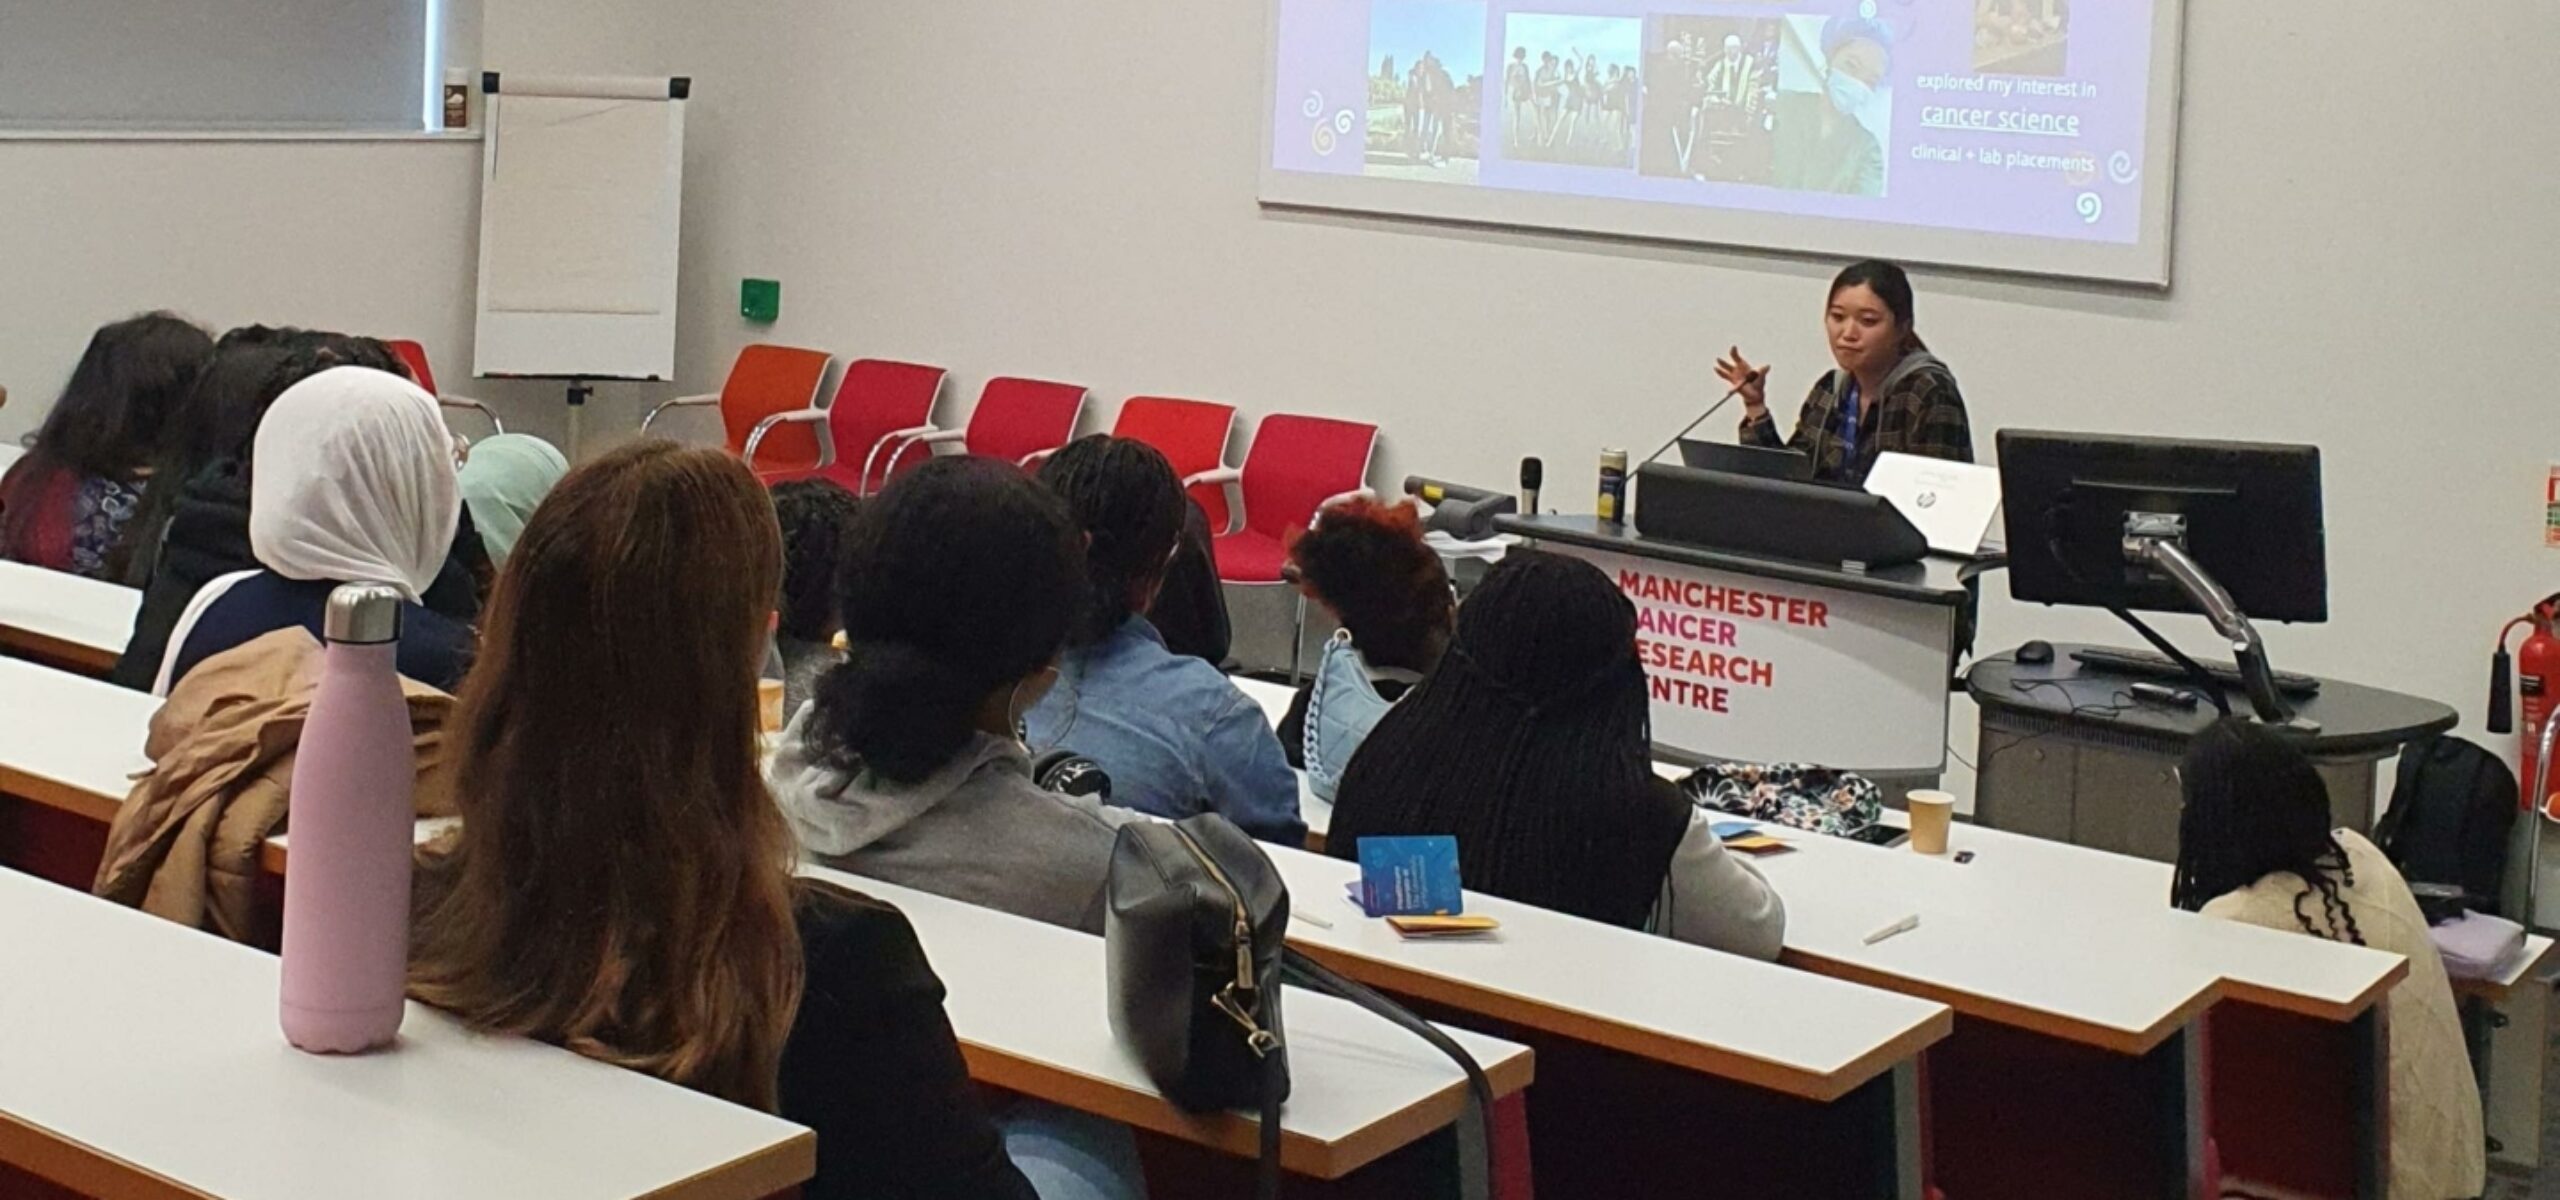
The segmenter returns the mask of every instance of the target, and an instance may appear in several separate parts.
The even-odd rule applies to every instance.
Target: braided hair
[[[2303,884],[2293,903],[2297,922],[2310,935],[2362,945],[2367,944],[2342,891],[2355,883],[2345,850],[2332,833],[2327,787],[2300,748],[2266,727],[2245,718],[2226,718],[2195,737],[2179,770],[2184,804],[2172,900],[2177,908],[2198,912],[2210,901],[2278,873],[2292,874]]]
[[[1037,478],[1061,499],[1090,539],[1086,552],[1087,596],[1070,639],[1075,646],[1088,646],[1103,640],[1125,623],[1162,581],[1185,521],[1186,501],[1179,477],[1161,452],[1141,441],[1097,433],[1070,443],[1044,461]]]
[[[1640,927],[1651,910],[1689,818],[1688,804],[1656,779],[1650,766],[1649,689],[1635,650],[1635,608],[1602,571],[1580,559],[1514,549],[1458,611],[1456,636],[1432,672],[1376,725],[1344,773],[1328,838],[1330,852],[1352,858],[1362,836],[1455,835],[1465,885],[1490,894],[1626,927]]]
[[[1311,529],[1290,547],[1289,560],[1310,596],[1335,615],[1369,664],[1421,672],[1431,669],[1454,621],[1455,600],[1441,557],[1424,543],[1419,514],[1409,501],[1393,505],[1362,497],[1322,510]]]

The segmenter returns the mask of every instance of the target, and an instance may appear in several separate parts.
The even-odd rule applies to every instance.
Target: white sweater
[[[2340,894],[2368,946],[2408,957],[2411,970],[2386,1000],[2389,1066],[2390,1191],[2393,1200],[2458,1200],[2479,1195],[2485,1187],[2485,1143],[2481,1103],[2448,976],[2415,900],[2402,877],[2378,848],[2353,831],[2339,830],[2334,836],[2346,852],[2354,883]],[[2298,875],[2281,871],[2207,903],[2202,914],[2294,933],[2304,932],[2294,904],[2307,885]],[[2306,902],[2302,907],[2318,925],[2329,922],[2322,905]],[[2334,940],[2347,940],[2341,928],[2330,932]]]

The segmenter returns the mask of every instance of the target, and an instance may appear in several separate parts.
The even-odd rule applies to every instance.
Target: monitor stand
[[[2226,590],[2206,572],[2185,547],[2185,519],[2181,514],[2133,513],[2127,516],[2123,545],[2126,561],[2155,571],[2179,585],[2231,648],[2233,659],[2258,721],[2306,733],[2317,731],[2319,724],[2297,716],[2276,690],[2262,640]],[[2219,695],[2221,685],[2126,612],[2117,612],[2168,656],[2187,664],[2212,695]]]

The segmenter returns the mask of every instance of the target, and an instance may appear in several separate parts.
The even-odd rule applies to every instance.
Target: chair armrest
[[[1325,511],[1357,499],[1376,499],[1374,490],[1363,487],[1335,494],[1326,498],[1319,503],[1310,518],[1308,527],[1312,529],[1317,521]]]
[[[949,432],[927,424],[893,431],[884,435],[873,444],[865,458],[862,472],[857,481],[859,494],[866,495],[871,493],[872,470],[881,451],[896,443],[886,463],[880,467],[883,487],[893,473],[899,460],[910,447],[932,437]]]
[[[1219,467],[1187,477],[1181,482],[1185,489],[1195,486],[1207,484],[1228,485],[1241,483],[1241,470],[1233,467]]]
[[[782,424],[823,422],[827,415],[826,410],[815,407],[774,413],[764,418],[753,427],[740,456],[752,471],[756,450],[770,430]]]
[[[720,397],[716,394],[706,394],[677,397],[664,402],[654,407],[645,415],[640,430],[645,435],[654,421],[669,408],[716,405]]]
[[[965,438],[965,430],[934,430],[934,431],[916,436],[910,440],[920,444],[942,444],[960,441]]]
[[[436,398],[440,407],[469,409],[477,412],[491,424],[495,433],[501,435],[506,432],[502,421],[494,411],[482,401],[466,397],[440,394]]]

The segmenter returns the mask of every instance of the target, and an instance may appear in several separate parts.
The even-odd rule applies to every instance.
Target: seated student
[[[771,489],[782,532],[784,565],[774,645],[782,663],[786,713],[796,713],[813,696],[819,676],[842,660],[832,642],[844,627],[836,591],[842,547],[860,503],[850,491],[830,482],[816,479],[785,482]]]
[[[2446,1200],[2479,1196],[2484,1186],[2483,1111],[2446,970],[2408,886],[2384,854],[2359,833],[2331,827],[2327,787],[2303,753],[2280,735],[2245,719],[2229,719],[2197,734],[2179,770],[2183,799],[2172,901],[2176,907],[2210,916],[2379,949],[2408,957],[2410,973],[2385,1002],[2389,1044],[2389,1196],[2411,1200]]]
[[[471,445],[459,472],[460,493],[492,569],[501,568],[534,510],[568,471],[569,465],[559,449],[540,438],[523,434],[500,434]]]
[[[1082,586],[1081,534],[1058,499],[1010,464],[951,456],[927,462],[863,503],[840,554],[839,597],[848,644],[847,660],[821,677],[813,703],[792,716],[769,774],[774,791],[807,853],[845,870],[1070,928],[1100,932],[1113,831],[1133,815],[1035,785],[1019,730],[1022,716],[1050,686]]]
[[[1493,895],[1751,957],[1774,960],[1782,946],[1784,908],[1773,887],[1713,835],[1709,819],[1650,767],[1649,686],[1635,651],[1635,608],[1600,569],[1576,558],[1514,549],[1459,609],[1455,637],[1433,671],[1377,723],[1342,779],[1327,842],[1331,854],[1354,859],[1362,836],[1454,835],[1466,887]]]
[[[256,356],[266,369],[254,382],[247,377],[254,364],[240,365],[241,378],[227,377],[189,402],[189,437],[203,463],[182,476],[164,517],[147,517],[162,526],[131,636],[109,680],[134,689],[150,688],[165,659],[170,636],[184,610],[206,584],[223,575],[258,568],[249,537],[251,457],[256,433],[269,406],[291,385],[336,366],[359,366],[406,376],[397,356],[373,339],[316,331],[274,330],[270,353]],[[475,620],[479,603],[465,559],[486,553],[458,524],[453,554],[421,598],[426,607],[458,622]],[[154,489],[144,497],[148,507],[164,489]]]
[[[213,353],[213,341],[203,329],[169,313],[151,313],[100,328],[23,456],[0,479],[0,558],[96,578],[109,578],[108,564],[150,482],[166,426]]]
[[[253,325],[229,329],[215,343],[212,355],[182,400],[169,415],[150,472],[166,486],[147,488],[107,566],[110,576],[130,587],[145,587],[154,573],[167,524],[187,483],[201,471],[246,442],[250,429],[228,427],[266,385],[283,355],[292,330]]]
[[[1419,512],[1410,501],[1392,505],[1362,497],[1320,511],[1312,528],[1289,548],[1289,561],[1300,589],[1339,623],[1349,639],[1328,644],[1311,681],[1298,690],[1278,731],[1293,766],[1308,768],[1306,718],[1311,694],[1318,688],[1365,686],[1377,700],[1392,704],[1436,664],[1452,633],[1456,602],[1440,556],[1424,543]],[[1322,779],[1338,780],[1364,732],[1329,722],[1336,728],[1319,736],[1330,747],[1309,782],[1323,795]]]
[[[1173,819],[1203,811],[1220,812],[1253,837],[1293,846],[1303,844],[1306,830],[1298,809],[1299,784],[1262,710],[1218,670],[1201,660],[1172,653],[1146,617],[1177,544],[1187,505],[1179,481],[1160,451],[1132,439],[1095,435],[1068,444],[1043,463],[1039,480],[1063,499],[1088,537],[1085,599],[1056,687],[1028,711],[1025,734],[1034,749],[1068,749],[1095,760],[1112,779],[1112,803]]]
[[[741,464],[719,452],[642,440],[574,472],[527,524],[494,593],[487,654],[454,715],[456,760],[444,780],[463,819],[458,831],[420,853],[410,967],[411,993],[483,1030],[534,1038],[809,1126],[817,1133],[818,1172],[801,1193],[810,1200],[868,1197],[1032,1198],[974,1091],[942,1005],[943,990],[905,917],[888,904],[793,879],[789,831],[758,777],[753,669],[779,568],[779,542],[763,490]]]
[[[248,537],[260,568],[218,577],[198,592],[174,627],[154,693],[163,695],[197,663],[276,629],[299,625],[318,635],[329,591],[346,582],[380,582],[398,589],[405,599],[398,669],[411,679],[449,692],[457,687],[472,655],[472,629],[416,603],[443,566],[456,535],[461,507],[452,442],[434,400],[407,379],[365,367],[336,367],[303,380],[280,395],[257,427]]]

